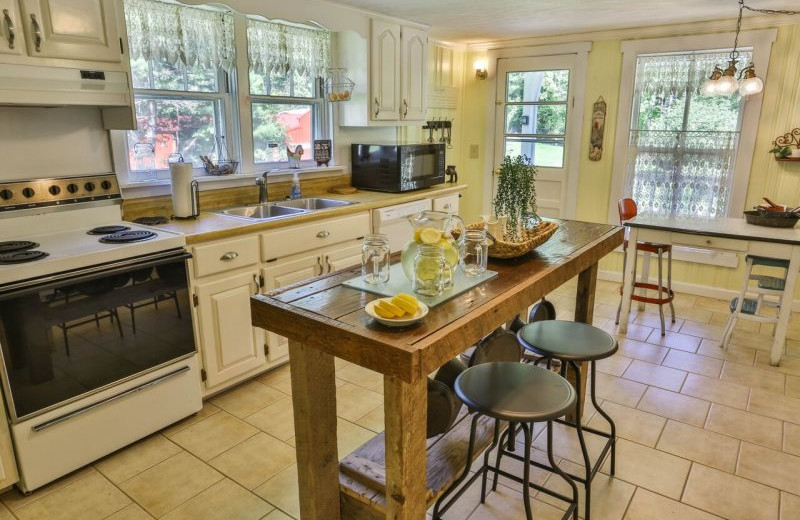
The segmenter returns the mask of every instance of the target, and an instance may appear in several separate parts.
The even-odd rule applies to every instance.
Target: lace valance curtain
[[[262,74],[276,73],[289,76],[294,75],[305,77],[324,77],[330,65],[330,35],[329,31],[309,29],[271,22],[248,19],[247,26],[249,61],[253,71]]]
[[[125,14],[131,55],[134,59],[141,58],[148,60],[163,60],[173,65],[181,63],[189,67],[198,65],[207,68],[215,68],[230,69],[235,63],[233,20],[231,13],[184,6],[155,0],[125,0]]]
[[[719,65],[723,70],[727,65],[730,52],[710,52],[708,53],[694,53],[644,56],[640,56],[637,61],[635,84],[637,93],[652,94],[663,97],[668,95],[679,96],[686,92],[687,87],[692,92],[698,92],[701,85],[711,74],[715,65]],[[742,70],[751,59],[751,50],[740,51],[738,62],[738,69]]]

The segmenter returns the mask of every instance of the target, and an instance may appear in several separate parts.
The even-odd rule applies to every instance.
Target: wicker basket
[[[519,257],[528,253],[540,245],[546,242],[555,232],[559,226],[553,222],[543,221],[533,229],[522,231],[524,240],[520,242],[508,242],[501,240],[495,239],[494,243],[489,247],[488,256],[492,258],[506,259]],[[479,222],[468,225],[467,228],[472,229],[484,229],[484,223]]]

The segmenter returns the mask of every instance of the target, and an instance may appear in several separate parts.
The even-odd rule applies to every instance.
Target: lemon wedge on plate
[[[396,295],[391,299],[391,303],[392,303],[407,313],[413,315],[417,312],[419,307],[416,299],[412,300]]]
[[[392,316],[388,317],[402,317],[407,312],[390,301],[386,299],[382,299],[377,302],[376,307],[387,313],[391,313]]]

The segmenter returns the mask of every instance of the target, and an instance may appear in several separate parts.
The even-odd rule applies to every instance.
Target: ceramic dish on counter
[[[391,298],[384,298],[371,301],[365,307],[366,314],[368,314],[381,324],[392,327],[404,327],[418,322],[424,318],[429,312],[429,308],[423,302],[418,302],[418,309],[416,313],[412,315],[407,315],[397,318],[385,318],[380,316],[375,312],[374,308],[378,301],[382,300],[391,301]]]

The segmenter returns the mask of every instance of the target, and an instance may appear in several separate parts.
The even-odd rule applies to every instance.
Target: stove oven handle
[[[187,365],[178,369],[120,393],[104,399],[42,423],[32,426],[33,432],[39,432],[55,425],[73,418],[94,409],[105,405],[151,387],[156,386],[189,371],[191,368]]]

